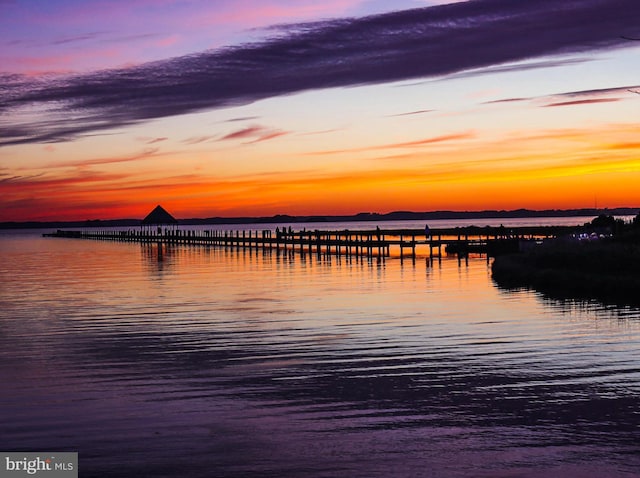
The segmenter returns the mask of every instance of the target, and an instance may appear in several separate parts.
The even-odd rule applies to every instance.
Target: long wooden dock
[[[441,257],[444,251],[462,256],[472,253],[485,253],[489,256],[501,253],[517,251],[524,241],[535,241],[534,235],[527,237],[521,234],[508,236],[497,233],[497,227],[492,230],[471,234],[462,230],[435,231],[427,238],[422,230],[412,230],[322,231],[263,230],[259,231],[243,230],[190,230],[180,229],[155,231],[143,230],[112,231],[104,230],[79,231],[75,230],[60,230],[43,236],[50,237],[129,242],[204,245],[229,249],[255,249],[298,252],[302,254],[325,254],[343,256],[370,257],[388,257],[392,255],[416,258],[418,248],[431,257]]]

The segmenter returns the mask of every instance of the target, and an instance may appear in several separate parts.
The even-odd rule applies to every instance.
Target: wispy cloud
[[[573,91],[544,96],[516,98],[507,98],[489,101],[482,103],[487,105],[494,104],[524,102],[534,102],[543,107],[566,106],[597,103],[615,102],[625,99],[619,95],[630,96],[628,92],[633,92],[632,89],[640,87],[637,85],[631,85],[612,88]]]
[[[561,93],[553,96],[558,97],[581,98],[588,97],[600,97],[612,94],[619,94],[627,92],[631,88],[635,88],[639,85],[632,85],[630,86],[623,86],[612,88],[585,90],[573,91]]]
[[[235,140],[244,139],[249,140],[244,144],[251,144],[265,141],[282,136],[289,133],[284,131],[267,128],[262,126],[255,125],[253,126],[249,126],[227,134],[220,138],[219,141]]]
[[[200,136],[190,137],[182,141],[185,144],[189,145],[193,145],[202,143],[214,140],[216,139],[216,135],[204,135]]]
[[[85,34],[72,36],[67,36],[61,37],[53,41],[52,44],[57,45],[62,45],[72,43],[83,42],[93,40],[105,34],[102,32],[90,32]]]
[[[166,137],[156,137],[158,138],[154,138],[147,141],[147,144],[155,144],[161,142],[167,141],[169,139]]]
[[[159,148],[148,148],[143,151],[135,155],[122,157],[109,157],[83,160],[79,161],[67,161],[52,163],[46,166],[50,168],[71,167],[84,167],[109,164],[132,162],[148,159],[158,156]]]
[[[288,132],[279,130],[273,130],[273,131],[262,134],[247,143],[247,144],[251,144],[258,143],[270,140],[289,134]]]
[[[228,140],[243,139],[255,137],[255,136],[263,131],[263,128],[259,126],[251,126],[244,128],[225,135],[220,139],[221,141]]]
[[[376,151],[390,149],[417,148],[438,143],[471,139],[475,137],[475,133],[472,131],[464,131],[466,132],[456,133],[427,138],[407,142],[387,143],[389,144],[376,145],[360,148],[356,148],[337,150],[329,150],[306,153],[309,155],[330,155],[348,153],[352,153]]]
[[[424,110],[419,110],[401,113],[396,114],[388,115],[388,117],[397,117],[408,116],[419,115],[429,113],[434,111],[436,110],[428,109],[422,109]]]
[[[0,167],[0,213],[5,220],[57,218],[80,219],[92,218],[142,217],[159,198],[175,213],[184,217],[203,215],[269,215],[284,211],[291,214],[309,214],[312,209],[323,215],[328,210],[352,213],[361,210],[379,210],[439,208],[466,208],[480,200],[491,200],[483,208],[523,207],[523,201],[549,201],[545,207],[557,207],[557,198],[564,194],[579,201],[587,179],[594,174],[605,173],[614,195],[619,191],[625,201],[636,201],[640,125],[635,124],[599,123],[586,128],[551,129],[534,131],[524,128],[504,136],[448,143],[435,155],[407,145],[432,141],[442,137],[425,138],[417,141],[384,144],[379,150],[372,151],[372,157],[382,161],[367,161],[354,168],[346,161],[341,169],[325,168],[323,162],[308,161],[305,169],[296,171],[274,170],[256,174],[248,170],[223,175],[220,171],[196,172],[181,168],[172,173],[150,176],[133,168],[118,169],[122,175],[95,166],[108,163],[110,158],[95,158],[87,168],[29,170],[19,173]],[[300,190],[309,191],[309,195],[301,196]],[[396,152],[398,161],[389,161]],[[448,202],[452,196],[459,202]]]
[[[42,174],[27,176],[16,176],[6,179],[4,186],[4,191],[8,196],[12,191],[11,186],[23,195],[26,190],[36,192],[48,188],[57,188],[89,183],[99,183],[107,181],[116,181],[128,178],[127,174],[121,173],[109,173],[90,171],[79,171],[70,176],[49,176]]]
[[[518,62],[504,65],[489,66],[453,74],[443,77],[442,80],[447,81],[447,80],[456,79],[470,78],[482,75],[505,73],[519,72],[536,69],[549,68],[554,68],[585,63],[594,60],[582,58],[561,58],[548,60]]]
[[[475,137],[475,133],[471,131],[457,133],[427,138],[409,142],[405,142],[382,145],[374,148],[376,149],[384,149],[399,148],[416,147],[445,142],[452,141],[471,139]]]
[[[482,104],[492,104],[509,103],[513,103],[527,101],[531,98],[504,98],[506,99],[502,99],[487,101]]]
[[[599,103],[616,102],[621,100],[621,98],[593,98],[591,99],[587,99],[557,102],[544,105],[546,107],[572,106],[579,105],[592,104]]]
[[[240,122],[254,120],[259,119],[259,116],[249,116],[245,117],[237,117],[226,120],[226,122],[231,123],[236,122]]]
[[[14,81],[0,89],[0,146],[25,143],[63,141],[91,131],[129,125],[138,122],[207,109],[247,104],[260,99],[314,89],[368,84],[449,75],[480,68],[513,68],[500,65],[549,56],[575,54],[631,45],[620,33],[637,30],[640,20],[637,0],[589,0],[518,2],[511,0],[477,0],[461,3],[403,11],[361,18],[349,18],[277,27],[275,37],[263,41],[160,61],[128,68],[104,71],[47,81]],[[17,124],[14,112],[33,107],[49,111],[47,120],[36,122],[23,116]],[[70,111],[84,113],[77,116],[67,115]]]

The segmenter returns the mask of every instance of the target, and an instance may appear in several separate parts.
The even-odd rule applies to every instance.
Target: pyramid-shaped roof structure
[[[174,217],[165,210],[162,206],[158,205],[142,220],[142,225],[154,225],[177,224],[178,222]]]

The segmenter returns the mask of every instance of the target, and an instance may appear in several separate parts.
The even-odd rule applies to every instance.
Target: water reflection
[[[594,299],[579,299],[550,296],[545,293],[536,291],[526,287],[508,287],[502,286],[492,281],[494,287],[504,296],[505,300],[511,300],[520,301],[524,297],[528,297],[541,302],[547,307],[559,313],[571,315],[577,313],[592,314],[599,318],[610,318],[614,317],[623,320],[629,319],[633,320],[638,318],[640,314],[640,308],[632,305],[617,305],[609,303],[605,303]]]
[[[508,294],[493,287],[485,259],[470,257],[468,265],[446,257],[429,267],[423,261],[364,260],[257,251],[239,251],[177,245],[161,249],[127,244],[77,243],[49,253],[47,264],[11,255],[3,257],[0,322],[0,411],[0,446],[8,450],[53,448],[80,451],[82,476],[521,476],[633,476],[640,465],[638,397],[640,390],[640,324],[637,311],[547,301],[528,291]],[[7,264],[23,265],[10,284]],[[35,250],[43,245],[24,245]]]
[[[171,268],[175,260],[176,250],[176,246],[174,245],[158,242],[154,243],[140,243],[141,256],[145,263],[145,266],[151,275],[159,278],[164,276]]]

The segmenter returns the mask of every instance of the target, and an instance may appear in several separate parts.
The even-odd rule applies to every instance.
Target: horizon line
[[[542,217],[550,213],[552,217],[587,216],[600,213],[630,212],[635,209],[640,215],[640,206],[625,206],[621,207],[595,207],[548,209],[535,209],[521,208],[513,209],[445,210],[419,211],[402,210],[392,211],[386,213],[372,212],[360,212],[353,214],[326,214],[294,215],[280,213],[269,216],[217,216],[181,218],[176,220],[186,225],[191,221],[207,224],[206,221],[218,221],[218,224],[224,224],[227,220],[236,223],[245,223],[290,222],[335,222],[386,220],[391,216],[421,216],[413,219],[409,218],[394,218],[394,220],[417,220],[431,216],[438,215],[430,219],[459,219],[479,217],[484,218],[499,218],[508,216],[513,218]],[[61,220],[35,220],[13,221],[0,221],[0,228],[14,228],[21,225],[44,225],[51,224],[58,225],[67,224],[112,223],[124,222],[129,223],[142,221],[142,218],[123,218],[107,219],[95,218],[93,219]]]

